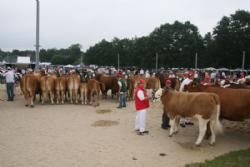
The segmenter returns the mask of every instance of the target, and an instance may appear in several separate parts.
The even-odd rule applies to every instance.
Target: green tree
[[[250,46],[250,13],[247,11],[242,10],[238,10],[235,14],[233,14],[229,17],[224,16],[215,28],[213,32],[215,42],[215,46],[213,47],[214,51],[213,51],[215,62],[218,62],[217,66],[224,66],[230,68],[236,68],[241,67],[242,57],[242,51],[246,51],[246,53],[250,53],[249,44]],[[248,57],[246,60],[246,64],[249,69],[249,67],[250,60]]]

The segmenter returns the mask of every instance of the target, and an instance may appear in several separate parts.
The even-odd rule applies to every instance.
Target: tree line
[[[40,62],[52,62],[52,64],[78,64],[83,61],[86,64],[90,64],[116,66],[119,54],[120,67],[135,66],[149,68],[155,68],[156,56],[158,54],[158,67],[170,68],[173,67],[183,67],[192,68],[195,64],[195,54],[198,54],[198,68],[208,67],[211,66],[216,67],[239,68],[242,64],[242,55],[244,50],[246,55],[245,62],[245,68],[250,68],[250,57],[248,56],[250,53],[250,15],[249,11],[239,10],[229,16],[224,16],[217,24],[213,31],[206,34],[202,37],[197,27],[189,21],[183,22],[175,21],[173,24],[167,23],[155,28],[149,35],[137,38],[128,39],[130,38],[119,39],[115,37],[111,42],[104,39],[87,49],[86,52],[81,52],[81,44],[74,44],[66,49],[40,49]],[[6,56],[10,57],[26,55],[31,55],[31,60],[35,59],[35,51],[22,51],[14,50],[11,52],[5,52],[0,50],[0,60],[6,60]]]

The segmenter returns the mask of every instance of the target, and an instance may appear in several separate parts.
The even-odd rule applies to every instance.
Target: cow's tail
[[[218,95],[215,95],[214,97],[216,102],[216,106],[215,119],[214,117],[215,121],[214,119],[215,123],[215,125],[214,129],[215,127],[215,131],[217,134],[221,134],[223,133],[223,129],[222,125],[220,121],[220,110],[221,106],[220,105],[220,101]]]
[[[157,89],[158,91],[161,87],[161,83],[159,78],[157,78],[158,80],[158,89]]]

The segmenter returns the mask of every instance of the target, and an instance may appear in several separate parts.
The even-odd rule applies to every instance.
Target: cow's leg
[[[70,90],[69,93],[70,101],[72,105],[73,103],[73,90]]]
[[[178,128],[180,120],[180,117],[176,117],[175,121],[174,124],[175,122],[174,127],[174,133],[178,133]]]
[[[208,140],[211,136],[210,122],[210,120],[207,125],[207,131],[206,129],[205,139]]]
[[[65,100],[65,91],[63,89],[61,92],[61,103],[64,104]]]
[[[60,90],[56,90],[57,96],[57,104],[59,104],[60,98]]]
[[[96,105],[94,106],[99,106],[99,101],[97,93],[95,96],[95,103]]]
[[[54,104],[54,91],[50,91],[50,98],[51,104]]]
[[[84,92],[82,91],[80,91],[80,96],[82,104],[84,104]]]
[[[78,103],[79,96],[78,93],[78,89],[75,89],[75,101],[77,105]]]
[[[199,124],[199,135],[195,143],[197,145],[195,146],[200,146],[201,143],[205,135],[206,130],[207,128],[207,124],[209,120],[207,120],[203,119],[200,115],[198,118]]]
[[[216,122],[213,120],[211,120],[209,126],[210,124],[210,128],[209,128],[211,131],[211,137],[210,144],[213,145],[214,144],[216,139],[215,130]]]
[[[45,100],[45,91],[42,91],[42,99],[41,103],[44,104]]]
[[[169,122],[171,127],[170,129],[169,136],[169,137],[173,137],[172,136],[174,132],[175,120],[175,118],[172,119],[171,118]]]
[[[35,91],[33,91],[32,93],[31,91],[30,102],[30,107],[32,107],[33,109],[34,105],[34,101]]]
[[[87,103],[87,93],[86,89],[83,93],[84,102],[85,106]]]
[[[90,92],[90,100],[89,104],[92,105],[93,99],[93,94],[94,93]]]
[[[77,95],[75,91],[75,89],[73,89],[72,92],[72,99],[73,103],[77,103],[76,102],[77,96],[76,98]]]
[[[24,97],[26,102],[25,106],[28,107],[29,105],[29,98],[27,94],[27,92],[22,93],[24,94]]]

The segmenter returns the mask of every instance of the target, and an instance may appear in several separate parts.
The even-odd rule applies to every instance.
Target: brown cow
[[[88,79],[87,88],[88,93],[87,93],[89,98],[89,102],[92,106],[93,103],[94,106],[98,106],[99,104],[99,97],[101,89],[100,86],[102,84],[94,79],[90,79],[89,81]]]
[[[56,84],[56,80],[57,80],[56,76],[52,75],[53,76],[45,76],[41,77],[40,82],[40,88],[42,92],[42,104],[44,104],[47,100],[49,96],[50,99],[51,104],[54,104],[55,88]]]
[[[133,100],[134,96],[135,84],[135,79],[133,78],[129,78],[125,81],[127,81],[127,88],[126,99],[129,100]]]
[[[96,80],[102,83],[101,88],[102,93],[105,98],[107,97],[107,92],[110,88],[111,90],[111,95],[113,99],[114,95],[118,95],[119,89],[118,81],[117,77],[113,76],[109,76],[101,74],[100,74],[96,76]]]
[[[67,79],[67,85],[70,97],[70,101],[72,104],[74,100],[76,104],[77,102],[78,104],[78,92],[80,85],[80,76],[76,74],[70,74]]]
[[[80,93],[82,104],[87,104],[87,92],[88,94],[87,89],[88,91],[87,87],[87,83],[80,83]]]
[[[164,112],[166,112],[170,119],[170,124],[171,128],[169,134],[170,137],[178,131],[179,119],[181,117],[194,117],[198,119],[199,125],[199,135],[195,143],[198,147],[200,145],[204,137],[206,130],[208,122],[210,122],[210,128],[212,135],[210,143],[211,145],[215,143],[215,139],[216,137],[215,132],[222,131],[222,127],[219,120],[220,110],[220,103],[218,95],[211,93],[194,93],[178,92],[170,90],[170,88],[166,88],[162,93],[157,92],[158,95],[161,94],[161,101],[163,105]]]
[[[61,76],[57,78],[56,83],[56,90],[57,100],[57,104],[61,103],[60,102],[60,100],[63,105],[65,102],[65,97],[67,85],[67,77],[65,76]]]
[[[135,86],[136,86],[138,81],[140,80],[138,79],[143,79],[145,82],[145,89],[149,89],[152,90],[152,98],[154,101],[155,97],[155,92],[161,88],[161,84],[159,78],[155,77],[151,77],[147,78],[143,77],[137,75],[137,76],[134,77],[135,82]]]
[[[36,92],[40,91],[39,90],[39,78],[32,73],[31,73],[24,75],[21,80],[20,85],[22,91],[24,95],[26,101],[26,105],[25,105],[26,107],[31,106],[29,107],[34,107],[34,100],[36,95]]]
[[[208,86],[200,85],[194,85],[193,83],[189,83],[191,84],[184,86],[184,90],[191,92],[207,92],[216,93],[220,97],[221,105],[221,118],[224,118],[233,121],[242,121],[246,119],[250,118],[250,90],[246,89],[240,89],[224,88]]]

